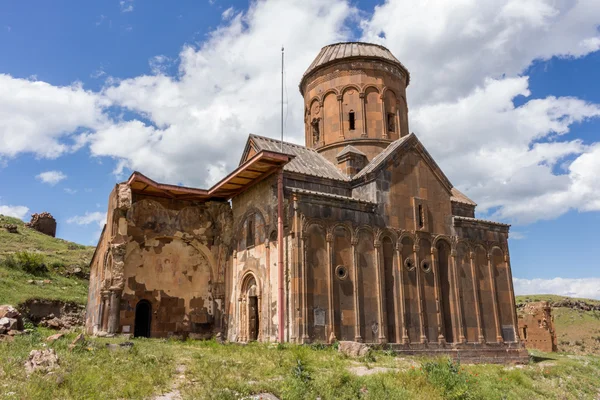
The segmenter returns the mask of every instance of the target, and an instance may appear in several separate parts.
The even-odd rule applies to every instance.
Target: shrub
[[[426,376],[428,381],[433,385],[441,389],[444,399],[468,399],[472,397],[469,391],[466,374],[460,372],[460,364],[450,359],[440,359],[442,360],[423,362],[422,369]]]
[[[2,264],[8,268],[22,270],[27,273],[35,275],[41,275],[47,273],[48,269],[44,261],[44,256],[40,254],[23,251],[8,256],[3,260]]]

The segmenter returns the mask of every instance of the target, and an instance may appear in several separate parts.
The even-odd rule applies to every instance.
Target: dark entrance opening
[[[249,296],[248,311],[249,315],[248,320],[249,341],[256,341],[258,337],[258,302],[256,296]]]
[[[141,300],[136,306],[135,317],[134,333],[134,337],[145,337],[149,338],[151,331],[151,317],[152,307],[149,301],[145,300]]]

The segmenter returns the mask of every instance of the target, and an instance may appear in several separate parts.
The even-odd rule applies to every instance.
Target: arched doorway
[[[152,307],[149,301],[145,300],[141,300],[136,306],[135,317],[134,333],[134,337],[145,337],[149,338],[151,333],[151,325]]]
[[[260,302],[256,280],[254,276],[251,274],[245,278],[242,288],[242,325],[242,336],[247,341],[258,341],[260,320],[259,316]]]

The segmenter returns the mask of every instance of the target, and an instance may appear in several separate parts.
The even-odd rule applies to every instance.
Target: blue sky
[[[234,168],[248,133],[277,136],[279,120],[279,51],[282,44],[286,46],[286,139],[302,143],[302,100],[296,88],[300,77],[322,45],[341,40],[367,40],[385,44],[412,72],[408,96],[411,129],[419,136],[454,184],[479,203],[478,216],[513,223],[510,250],[516,289],[522,292],[552,292],[600,298],[595,229],[600,224],[600,148],[598,136],[600,125],[600,31],[600,5],[584,1],[559,4],[551,0],[429,1],[268,1],[252,2],[213,0],[167,2],[117,1],[91,2],[69,1],[3,2],[0,11],[0,210],[27,219],[32,212],[49,211],[58,219],[58,237],[93,245],[100,231],[110,190],[135,168],[160,181],[207,187]]]

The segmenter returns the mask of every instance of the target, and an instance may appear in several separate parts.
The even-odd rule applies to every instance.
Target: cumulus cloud
[[[109,104],[97,94],[83,89],[79,82],[69,86],[54,86],[45,82],[17,78],[4,74],[0,74],[0,144],[0,159],[4,157],[11,158],[22,152],[31,152],[39,157],[54,158],[71,151],[79,135],[78,129],[83,127],[98,128],[108,121],[103,112],[103,108]]]
[[[20,219],[22,220],[27,214],[30,208],[23,206],[1,205],[0,206],[0,214],[3,215]]]
[[[600,210],[597,199],[600,195],[598,180],[593,168],[597,163],[594,154],[599,154],[598,145],[590,146],[568,136],[572,125],[600,116],[600,106],[569,97],[533,99],[518,107],[512,103],[516,96],[530,96],[526,77],[486,80],[483,87],[478,87],[468,96],[455,100],[420,106],[412,114],[412,127],[454,183],[477,201],[480,213],[494,210],[492,217],[519,223],[527,223],[539,219],[551,219],[565,212],[571,207],[583,210]],[[561,173],[560,168],[570,158],[575,158]]]
[[[51,171],[46,171],[41,173],[36,176],[37,179],[44,183],[46,183],[52,186],[67,178],[67,175],[60,171],[53,170]]]
[[[42,157],[55,157],[88,145],[93,156],[113,158],[117,175],[136,169],[162,181],[206,187],[234,168],[249,132],[276,137],[279,132],[280,46],[286,46],[286,140],[303,143],[303,102],[295,86],[323,44],[354,38],[350,26],[362,29],[362,39],[385,44],[412,71],[408,95],[410,125],[452,181],[481,205],[479,210],[491,217],[521,223],[558,216],[572,208],[584,211],[600,210],[600,185],[594,171],[599,168],[600,150],[598,143],[585,143],[569,135],[574,125],[599,116],[599,106],[571,97],[537,97],[530,91],[526,70],[533,62],[558,57],[580,57],[600,49],[598,26],[600,3],[588,1],[521,0],[387,1],[369,14],[357,10],[345,0],[327,1],[253,1],[247,11],[224,10],[222,23],[200,44],[183,46],[176,63],[159,54],[149,61],[152,73],[123,80],[109,79],[100,94],[86,91],[79,84],[64,88],[0,75],[0,141],[9,145],[0,149],[0,158],[28,151]],[[175,76],[168,73],[171,64],[179,68]],[[128,112],[107,115],[108,109]],[[26,93],[16,103],[14,93]]]
[[[106,223],[107,213],[105,212],[99,212],[87,212],[83,215],[79,216],[74,216],[67,219],[67,223],[72,224],[80,225],[84,225],[97,224],[100,228]]]
[[[150,123],[137,120],[121,121],[97,132],[90,138],[90,149],[94,155],[114,157],[117,161],[116,173],[122,172],[124,168],[137,169],[159,180],[205,186],[216,180],[215,175],[232,169],[236,164],[248,133],[276,136],[279,130],[280,90],[280,49],[283,42],[289,50],[287,58],[287,82],[289,93],[286,104],[288,112],[287,138],[299,141],[303,131],[303,102],[296,89],[297,83],[319,48],[328,43],[348,38],[345,21],[357,12],[344,1],[324,3],[315,0],[307,1],[296,0],[287,2],[254,2],[246,13],[236,13],[223,25],[216,29],[200,47],[185,46],[180,54],[179,74],[175,77],[162,75],[142,76],[125,80],[104,89],[104,95],[112,102],[144,116]],[[119,138],[128,137],[127,144]],[[311,32],[301,35],[297,32]]]
[[[515,295],[540,294],[551,294],[574,297],[596,299],[600,299],[600,278],[591,278],[573,279],[556,277],[552,279],[527,279],[513,278]]]

